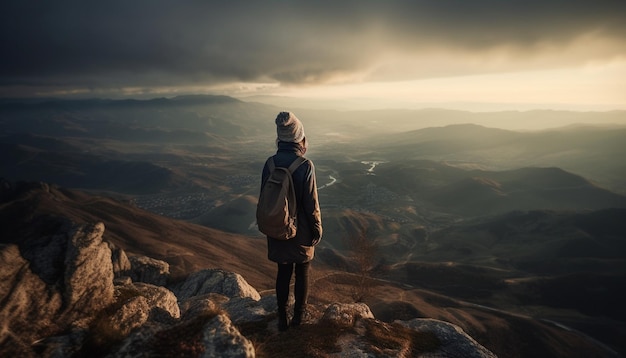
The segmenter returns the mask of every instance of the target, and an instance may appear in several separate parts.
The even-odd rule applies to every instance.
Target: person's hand
[[[316,246],[321,240],[321,238],[316,238],[318,239],[313,239],[312,244],[312,246]]]

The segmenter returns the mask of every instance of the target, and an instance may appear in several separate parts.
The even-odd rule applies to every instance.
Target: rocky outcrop
[[[108,245],[101,240],[105,229],[103,223],[97,223],[93,225],[78,225],[72,228],[68,234],[68,242],[64,265],[64,306],[68,318],[72,321],[83,318],[87,318],[95,312],[99,311],[110,304],[113,300],[113,268],[111,258],[111,252]]]
[[[432,319],[414,319],[409,321],[396,321],[401,325],[409,328],[418,332],[431,332],[435,334],[441,344],[436,357],[461,357],[474,358],[495,357],[497,356],[481,345],[468,335],[459,327],[450,323]]]
[[[163,261],[144,256],[131,256],[129,259],[131,268],[128,271],[129,275],[133,281],[139,282],[143,282],[162,286],[166,285],[170,272],[169,264]]]
[[[457,357],[480,358],[493,358],[497,356],[485,348],[456,326],[449,323],[431,319],[414,319],[410,321],[399,321],[389,324],[376,320],[368,306],[362,303],[346,304],[335,303],[328,306],[321,319],[344,328],[342,335],[337,338],[337,344],[341,350],[340,354],[330,356],[369,357]],[[409,328],[405,331],[402,327]]]
[[[251,358],[255,357],[255,351],[253,345],[248,339],[241,335],[239,331],[233,325],[229,317],[225,315],[221,314],[210,321],[203,327],[202,336],[203,346],[207,348],[201,357],[232,357]]]
[[[116,246],[112,242],[107,242],[108,246],[111,251],[111,259],[113,267],[114,277],[116,278],[127,277],[131,270],[131,263],[129,259],[124,250]]]
[[[183,299],[208,293],[220,293],[230,298],[241,297],[248,297],[254,300],[260,300],[260,295],[257,290],[248,284],[242,276],[236,273],[226,271],[219,269],[207,269],[192,274],[187,279],[179,288],[175,290],[176,294],[179,299]]]
[[[59,227],[63,231],[21,242],[19,246],[11,244],[0,247],[0,308],[0,320],[2,327],[0,334],[0,347],[22,347],[27,356],[33,342],[45,337],[73,327],[86,327],[97,313],[113,301],[113,274],[110,248],[101,240],[104,227],[101,223],[69,226],[64,223]]]
[[[56,319],[61,311],[63,294],[57,290],[52,289],[37,275],[32,272],[29,262],[23,258],[17,245],[1,245],[0,250],[0,346],[3,356],[18,356],[24,351],[29,351],[31,342],[44,337],[48,334],[57,332],[62,327],[56,327]],[[33,322],[38,322],[34,326]]]
[[[218,269],[207,269],[192,274],[184,281],[169,288],[163,286],[167,281],[170,266],[160,261],[138,256],[128,258],[123,250],[103,241],[104,227],[102,223],[77,225],[62,220],[46,226],[47,235],[27,238],[18,244],[0,245],[0,356],[45,357],[87,356],[106,353],[108,357],[196,356],[203,357],[255,357],[254,338],[249,338],[237,327],[258,327],[246,333],[262,337],[279,334],[276,329],[276,295],[262,296],[239,274]],[[431,357],[494,357],[491,353],[457,327],[440,321],[419,319],[391,324],[376,320],[368,306],[362,303],[321,306],[309,305],[318,314],[306,316],[305,325],[321,333],[334,326],[338,331],[331,338],[340,351],[325,352],[325,356],[378,357],[418,356]]]

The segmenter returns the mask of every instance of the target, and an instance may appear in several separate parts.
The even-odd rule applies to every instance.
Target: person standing
[[[294,237],[286,240],[267,237],[268,259],[277,263],[276,290],[278,312],[278,331],[285,331],[290,326],[297,326],[301,324],[306,309],[308,297],[310,263],[314,257],[315,247],[320,241],[322,237],[322,224],[316,182],[315,170],[313,162],[307,159],[294,170],[292,175],[297,207],[296,233]],[[304,157],[307,150],[307,143],[302,122],[292,112],[280,112],[275,120],[277,128],[277,150],[276,154],[268,158],[263,169],[261,187],[262,189],[270,175],[270,160],[277,167],[287,168],[300,157]],[[290,283],[295,271],[294,296],[295,300],[292,321],[288,321],[287,305],[290,289]]]

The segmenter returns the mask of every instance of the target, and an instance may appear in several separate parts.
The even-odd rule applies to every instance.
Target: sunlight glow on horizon
[[[477,75],[472,75],[404,81],[359,83],[303,87],[261,86],[251,87],[252,91],[233,91],[232,95],[238,96],[253,95],[269,95],[305,99],[338,101],[342,100],[365,101],[374,101],[370,106],[393,108],[400,106],[417,107],[421,104],[472,103],[474,109],[484,107],[483,110],[488,110],[495,104],[517,105],[522,109],[618,110],[626,110],[626,59],[606,64],[590,64],[584,67]]]

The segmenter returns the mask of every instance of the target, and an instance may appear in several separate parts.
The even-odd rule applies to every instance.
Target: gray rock
[[[114,276],[116,279],[130,276],[131,263],[125,251],[112,243],[107,241],[107,243],[111,251],[111,259],[113,267]]]
[[[328,320],[333,321],[343,326],[353,326],[358,319],[374,319],[374,316],[369,308],[366,304],[362,303],[342,304],[344,303],[334,303],[327,308],[322,317],[322,320]]]
[[[43,217],[43,223],[61,230],[50,236],[31,238],[26,238],[19,243],[19,248],[14,245],[3,245],[0,250],[0,353],[5,354],[11,352],[21,356],[29,356],[32,352],[30,343],[72,328],[86,328],[99,311],[113,302],[113,270],[111,260],[111,252],[107,244],[102,241],[104,227],[103,223],[78,225],[68,228],[67,222]]]
[[[221,309],[221,304],[229,301],[229,298],[223,295],[216,293],[211,293],[198,296],[194,296],[179,302],[181,313],[181,320],[187,320],[203,314],[216,312]]]
[[[164,286],[167,282],[170,274],[169,265],[168,263],[163,261],[144,256],[132,256],[129,258],[131,267],[130,272],[130,276],[134,282],[143,282],[161,286]]]
[[[219,269],[207,269],[195,273],[191,275],[174,291],[179,299],[183,300],[195,296],[202,295],[208,293],[219,293],[231,298],[240,297],[249,297],[255,300],[260,300],[260,295],[257,290],[248,284],[242,276],[236,273],[226,271]]]
[[[118,349],[110,353],[105,357],[110,358],[145,358],[155,356],[149,353],[151,347],[149,345],[156,333],[166,328],[165,325],[148,321],[148,322],[135,330],[121,342]]]
[[[65,256],[64,295],[64,306],[68,308],[70,315],[75,319],[82,316],[91,315],[110,304],[113,300],[114,289],[113,282],[113,266],[111,260],[111,252],[108,245],[102,239],[105,228],[103,223],[97,223],[92,225],[88,224],[78,225],[68,233],[68,246]]]
[[[113,331],[118,333],[119,336],[126,337],[135,329],[145,324],[149,317],[151,309],[147,299],[142,296],[136,296],[127,300],[113,315],[104,318],[106,321],[105,325]]]
[[[270,315],[275,314],[277,310],[275,296],[272,296],[268,299],[255,300],[249,297],[241,298],[234,298],[222,304],[222,308],[226,310],[231,320],[236,323],[251,322],[255,322],[263,320]]]
[[[164,287],[140,282],[136,282],[129,285],[139,292],[140,295],[146,298],[147,302],[154,314],[160,312],[164,312],[170,317],[176,319],[180,318],[180,310],[177,297],[175,296],[173,292]]]
[[[203,343],[206,350],[201,356],[208,358],[213,357],[230,358],[228,357],[236,358],[255,357],[255,352],[254,347],[250,341],[242,335],[233,325],[230,319],[225,315],[218,315],[209,321],[205,326],[203,330]]]
[[[62,306],[62,295],[57,291],[49,289],[45,282],[37,275],[32,272],[28,261],[20,255],[20,251],[16,245],[0,245],[0,354],[7,356],[29,356],[31,342],[43,338],[49,329],[55,330],[56,322]]]
[[[441,342],[441,348],[436,352],[422,356],[428,358],[441,357],[456,357],[479,358],[492,358],[497,356],[474,340],[471,336],[467,335],[460,327],[450,323],[432,319],[415,319],[408,321],[396,321],[397,323],[420,332],[433,332]]]

